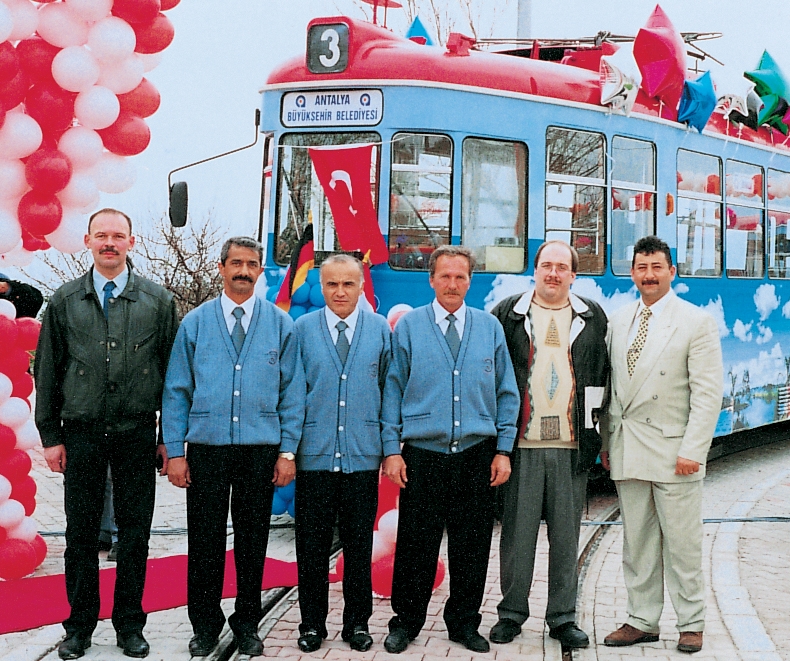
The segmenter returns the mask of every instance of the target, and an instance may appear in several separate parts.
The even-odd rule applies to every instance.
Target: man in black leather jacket
[[[37,288],[29,284],[11,279],[0,273],[0,299],[8,300],[15,306],[17,318],[28,317],[35,318],[37,315],[43,303],[43,296]]]

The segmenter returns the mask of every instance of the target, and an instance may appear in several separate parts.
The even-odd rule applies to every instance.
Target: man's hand
[[[296,471],[296,465],[294,460],[290,460],[282,457],[279,457],[275,465],[273,478],[272,481],[276,487],[283,487],[289,484],[294,479]]]
[[[191,480],[189,467],[185,457],[176,457],[167,461],[167,475],[170,483],[179,488],[185,488],[190,486]]]
[[[511,464],[510,459],[508,456],[496,454],[491,465],[491,471],[490,486],[494,487],[499,486],[507,482],[511,474]]]
[[[601,463],[603,467],[606,471],[610,471],[611,469],[609,458],[609,451],[601,451],[600,454]]]
[[[676,463],[675,475],[691,475],[699,471],[700,463],[695,461],[678,456]]]
[[[62,444],[51,447],[44,448],[44,453],[45,459],[51,471],[58,473],[65,473],[66,465],[66,452],[65,445]]]
[[[0,282],[0,294],[6,294],[10,289],[10,284],[7,282]]]
[[[163,444],[157,444],[156,449],[157,465],[161,459],[161,467],[159,471],[159,476],[166,476],[168,473],[168,458],[166,446]]]
[[[382,468],[384,473],[388,479],[401,488],[405,488],[407,480],[407,474],[406,465],[401,455],[397,454],[386,457],[383,463]]]

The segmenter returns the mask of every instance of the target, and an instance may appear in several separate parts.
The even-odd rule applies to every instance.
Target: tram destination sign
[[[353,126],[373,126],[380,123],[383,113],[383,95],[381,90],[331,90],[312,92],[289,92],[282,97],[281,122],[286,127]]]

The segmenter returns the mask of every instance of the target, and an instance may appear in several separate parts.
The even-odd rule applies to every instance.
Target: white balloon
[[[7,499],[0,507],[0,527],[4,528],[8,531],[19,525],[25,517],[25,513],[24,506],[19,502],[13,499]]]
[[[14,23],[13,15],[8,7],[0,1],[0,43],[7,40],[13,31]]]
[[[94,86],[99,78],[100,70],[99,64],[96,58],[87,48],[80,46],[71,46],[63,49],[55,56],[52,65],[52,73],[55,80],[63,89],[73,92],[83,92]]]
[[[129,92],[136,88],[142,80],[145,72],[143,62],[134,54],[121,60],[106,60],[101,62],[101,73],[97,84],[106,87],[116,94],[124,94]]]
[[[75,171],[92,167],[99,159],[104,151],[101,137],[93,130],[84,126],[78,126],[68,129],[62,136],[58,144],[58,149],[68,157]],[[2,163],[0,163],[0,186],[2,183]]]
[[[38,533],[38,527],[36,521],[30,517],[24,516],[21,522],[16,526],[8,530],[7,531],[7,539],[18,539],[29,542],[32,542]],[[8,501],[12,503],[17,501]]]
[[[137,53],[138,58],[142,60],[144,65],[144,71],[147,72],[151,71],[157,67],[161,62],[163,56],[162,51],[158,52],[160,53],[146,54]]]
[[[28,0],[3,0],[13,16],[13,29],[11,33],[8,37],[8,41],[17,41],[31,36],[37,30],[39,19],[39,15],[35,5]]]
[[[91,170],[99,190],[106,193],[116,194],[124,192],[134,185],[136,178],[136,169],[130,160],[107,151]]]
[[[120,109],[120,104],[115,94],[106,87],[96,85],[86,91],[79,93],[75,101],[75,116],[82,126],[91,129],[103,129],[114,123],[118,116]]]
[[[0,265],[7,266],[23,267],[27,266],[33,261],[35,254],[24,249],[21,239],[14,249],[6,253],[0,255]],[[7,301],[0,300],[0,315],[3,315],[3,303],[11,303]],[[15,307],[14,314],[15,316]]]
[[[61,2],[45,4],[39,9],[39,19],[37,31],[42,38],[51,44],[61,48],[84,45],[87,41],[88,33],[88,25],[74,12],[65,4]]]
[[[397,509],[392,509],[387,512],[379,519],[378,526],[378,532],[383,541],[386,541],[394,545],[397,538],[397,533],[399,513]]]
[[[79,210],[86,209],[90,210],[98,204],[100,197],[100,193],[92,176],[87,171],[74,171],[68,185],[61,191],[57,195],[63,207],[71,207]]]
[[[385,537],[380,534],[379,531],[374,531],[373,536],[373,543],[372,548],[371,563],[375,562],[380,559],[389,555],[395,550],[395,544]]]
[[[28,185],[25,178],[25,165],[21,160],[15,159],[0,159],[0,199],[5,200],[13,199],[21,197],[27,189]]]
[[[42,131],[36,120],[24,113],[15,111],[6,113],[5,121],[0,129],[0,159],[18,159],[27,157],[39,148],[42,140]]]
[[[0,254],[12,251],[22,239],[21,227],[17,219],[15,214],[0,208]]]
[[[0,423],[12,428],[15,431],[27,422],[30,417],[30,409],[26,401],[17,397],[10,397],[7,401],[0,406]]]
[[[84,238],[87,228],[87,219],[77,211],[64,208],[63,216],[61,222],[55,231],[45,237],[48,243],[55,249],[63,253],[72,254],[85,249]]]
[[[112,4],[112,0],[65,0],[67,6],[78,16],[83,20],[87,22],[92,22],[100,20],[109,15]]]
[[[0,373],[0,404],[5,403],[11,396],[13,389],[13,384],[8,376],[4,374]]]
[[[0,475],[0,504],[1,504],[8,500],[11,494],[12,490],[12,486],[9,480],[5,476]]]
[[[14,305],[9,301],[5,299],[0,299],[0,316],[2,316],[11,319],[16,319],[16,309]]]
[[[31,418],[16,431],[17,442],[15,448],[26,451],[32,449],[40,444],[40,436],[35,424]]]
[[[131,56],[134,52],[136,44],[136,35],[131,26],[124,20],[115,16],[111,16],[99,21],[92,26],[88,35],[88,45],[97,59],[104,61],[122,60]]]

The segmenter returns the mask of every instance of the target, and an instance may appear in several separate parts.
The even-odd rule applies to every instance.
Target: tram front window
[[[462,243],[476,253],[476,271],[521,273],[525,267],[525,235],[527,151],[523,143],[467,138],[463,144],[462,208]]]
[[[678,200],[677,207],[677,265],[679,276],[721,276],[722,270],[721,256],[722,252],[722,221],[721,160],[716,157],[678,149],[677,160]]]
[[[790,278],[790,236],[787,231],[790,224],[790,174],[769,168],[767,183],[768,209],[768,277],[786,279]]]
[[[288,264],[294,249],[308,224],[313,222],[314,244],[315,250],[333,252],[341,249],[336,236],[330,206],[312,164],[309,152],[310,147],[325,147],[355,144],[373,144],[370,167],[370,185],[375,209],[378,205],[377,188],[381,137],[376,133],[293,133],[283,135],[280,144],[278,175],[278,195],[274,253],[275,262],[282,265]]]
[[[389,263],[391,267],[416,270],[427,270],[430,255],[437,247],[450,243],[452,163],[452,142],[448,136],[428,134],[400,133],[393,136],[390,202],[389,249],[390,253]]]

